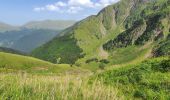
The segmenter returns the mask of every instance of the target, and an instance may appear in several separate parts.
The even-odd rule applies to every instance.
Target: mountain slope
[[[11,53],[13,54],[26,55],[26,54],[20,51],[15,50],[10,48],[0,47],[0,52]]]
[[[18,30],[10,30],[10,29],[3,32],[0,32],[0,46],[5,47],[11,48],[28,53],[32,51],[34,49],[40,46],[57,36],[59,32],[75,23],[74,21],[58,21],[46,20],[48,21],[31,22],[23,26],[19,27],[18,26]],[[5,29],[4,27],[3,29]]]
[[[63,73],[67,71],[72,71],[74,72],[79,69],[72,67],[71,67],[68,65],[60,64],[62,65],[57,65],[41,60],[37,59],[32,57],[19,55],[17,54],[5,53],[0,51],[0,72],[3,73],[8,72],[6,73],[11,72],[9,73],[19,72],[36,73],[46,74],[51,73],[49,74],[53,73],[57,74],[58,73]],[[81,70],[80,68],[79,71]]]
[[[73,54],[74,56],[81,55],[92,55],[93,57],[93,52],[96,56],[96,50],[101,46],[103,41],[104,41],[109,38],[108,37],[112,36],[116,36],[116,33],[112,31],[117,29],[117,34],[120,30],[116,27],[118,27],[128,15],[130,11],[131,3],[127,3],[130,2],[125,0],[115,5],[113,5],[103,9],[99,14],[95,16],[91,16],[81,21],[72,27],[70,31],[65,31],[67,32],[62,34],[70,34],[66,36],[62,36],[61,38],[67,37],[77,41],[75,44],[78,48],[76,49],[80,49],[84,50],[78,54]],[[51,52],[48,52],[50,49],[52,49],[54,42],[59,39],[57,38],[47,43],[47,44],[49,48],[46,48],[46,45],[43,46],[39,48],[33,52],[33,55],[37,57],[41,55],[42,52],[40,51],[46,51],[48,53],[47,56],[42,58],[43,59],[48,60],[49,57],[50,59],[50,55],[54,55],[55,56],[58,54],[62,54],[62,51],[60,52],[55,53]],[[63,46],[61,45],[56,45],[56,48],[53,48],[54,51]],[[69,49],[63,47],[64,50],[67,55],[69,53]],[[74,62],[80,58],[78,57],[71,62]],[[125,8],[125,6],[130,8],[129,9]],[[57,58],[60,57],[62,56],[57,56]],[[117,16],[122,16],[120,17],[115,17]],[[65,42],[66,45],[68,43],[66,42]],[[64,43],[64,41],[62,42]],[[61,60],[63,60],[62,58]],[[67,61],[66,63],[68,63]]]
[[[22,30],[13,31],[9,31],[1,33],[0,34],[0,44],[2,47],[6,47],[18,50],[20,51],[29,53],[30,52],[37,47],[47,42],[57,35],[59,32],[57,31],[41,29],[20,29]]]
[[[107,86],[112,86],[119,89],[118,91],[121,96],[124,95],[125,98],[128,99],[143,99],[151,99],[168,100],[170,97],[169,91],[170,87],[169,81],[170,73],[170,59],[169,59],[166,57],[162,58],[151,59],[147,60],[139,64],[135,65],[131,65],[122,67],[107,71],[98,75],[96,75],[96,78],[101,81],[101,82]]]
[[[61,46],[70,43],[69,41],[63,41],[58,38],[53,39],[48,43],[33,51],[33,56],[46,60],[53,62],[55,61],[50,60],[51,56],[57,58],[62,58],[61,62],[70,63],[64,59],[70,59],[72,56],[77,57],[71,60],[71,62],[77,65],[87,66],[85,62],[90,60],[93,67],[97,64],[97,67],[101,63],[100,60],[105,59],[109,60],[111,62],[118,60],[114,63],[109,64],[117,64],[127,63],[136,59],[149,57],[151,53],[152,47],[160,41],[165,39],[169,33],[169,5],[170,5],[168,0],[155,0],[157,1],[149,0],[122,0],[116,4],[108,6],[98,13],[97,15],[91,16],[83,20],[76,24],[67,31],[64,31],[60,34],[66,34],[59,37],[62,38],[69,39],[76,41],[76,43],[72,42],[74,47],[72,47],[82,51],[77,53],[72,52],[71,53],[67,47],[63,47]],[[62,54],[68,55],[63,58]],[[46,54],[42,58],[41,54]],[[58,44],[62,41],[62,45]],[[57,52],[50,52],[52,51],[59,51]],[[119,51],[121,53],[115,53]],[[127,57],[128,55],[128,59],[124,59]],[[129,52],[134,51],[136,52]]]

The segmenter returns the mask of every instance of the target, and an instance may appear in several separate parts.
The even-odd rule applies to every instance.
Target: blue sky
[[[14,25],[21,25],[27,23],[25,22],[40,20],[44,20],[48,19],[55,20],[80,20],[90,15],[95,14],[101,10],[101,9],[110,4],[117,2],[119,0],[0,0],[0,21],[3,22]]]

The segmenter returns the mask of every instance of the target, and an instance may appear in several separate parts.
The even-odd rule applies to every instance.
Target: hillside
[[[165,57],[164,58],[160,57],[162,58],[150,59],[136,65],[131,65],[122,67],[115,69],[110,70],[103,73],[99,74],[92,78],[92,80],[97,78],[99,80],[104,84],[108,86],[112,86],[119,89],[118,90],[121,97],[123,94],[126,99],[131,99],[135,100],[142,99],[140,100],[149,99],[168,100],[170,97],[169,91],[170,89],[169,79],[170,75],[170,59],[169,59]]]
[[[0,47],[0,52],[10,53],[15,54],[24,55],[28,55],[20,51],[15,50],[10,48]]]
[[[22,29],[20,30],[13,31],[9,31],[1,33],[0,34],[0,46],[2,47],[6,47],[18,50],[24,52],[28,53],[32,51],[34,49],[47,42],[57,35],[60,32],[58,31],[49,30],[41,29]]]
[[[63,73],[68,71],[69,72],[76,72],[76,70],[82,71],[80,70],[82,69],[76,69],[78,68],[71,67],[68,65],[60,64],[62,65],[57,65],[41,60],[31,57],[27,56],[22,56],[17,54],[5,53],[0,51],[0,72],[3,73],[23,72],[30,73],[37,73],[46,74],[55,73],[53,74]]]
[[[160,42],[165,40],[169,33],[169,24],[170,26],[169,19],[169,13],[170,9],[169,8],[170,4],[168,0],[155,0],[157,1],[149,0],[121,0],[121,1],[113,5],[108,6],[102,10],[96,15],[91,16],[77,23],[69,29],[69,31],[65,30],[60,34],[65,34],[55,38],[46,44],[36,49],[32,53],[32,55],[41,59],[56,63],[56,59],[61,58],[61,63],[75,64],[78,66],[93,68],[97,67],[101,64],[103,60],[107,60],[110,65],[115,64],[120,64],[132,62],[136,60],[142,60],[152,56],[153,51],[153,47]],[[169,51],[169,47],[167,50]]]

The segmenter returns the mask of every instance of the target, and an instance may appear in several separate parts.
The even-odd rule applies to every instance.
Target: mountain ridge
[[[72,21],[62,21],[45,20],[47,21],[42,21],[34,22],[25,26],[19,26],[16,28],[11,29],[4,31],[0,31],[0,42],[0,46],[15,49],[24,52],[29,53],[34,49],[47,42],[57,36],[59,32],[68,27],[74,24],[76,22]],[[1,30],[1,24],[0,26],[0,30]]]
[[[169,8],[169,1],[167,0],[164,1],[160,0],[152,1],[154,0],[122,0],[115,4],[111,5],[107,7],[102,10],[96,15],[91,16],[81,21],[76,24],[68,31],[64,31],[62,36],[60,38],[67,39],[62,41],[58,38],[55,38],[46,44],[35,50],[32,54],[36,57],[56,63],[55,62],[56,59],[61,58],[61,63],[72,63],[77,65],[86,66],[85,62],[91,59],[96,59],[100,60],[105,59],[101,54],[101,46],[108,55],[107,60],[114,63],[109,64],[115,64],[119,63],[119,64],[131,61],[137,59],[138,55],[145,57],[148,53],[145,51],[151,51],[153,46],[165,38],[166,38],[169,33],[169,27],[165,27],[170,23],[164,23],[169,19],[168,14]],[[65,47],[61,46],[64,45],[68,44],[72,42],[72,46],[74,46],[74,50],[76,48],[82,52],[78,52],[80,53],[74,52],[68,52],[72,48],[68,45]],[[109,49],[117,44],[121,47],[117,49],[117,46],[115,50],[107,51],[103,45],[108,44]],[[141,50],[145,44],[151,40],[156,39],[157,36],[158,40],[153,41],[147,48]],[[119,61],[116,62],[114,61],[117,56],[119,56]],[[112,43],[112,40],[116,39],[117,37],[116,44]],[[76,42],[77,43],[70,41],[66,41],[68,38]],[[162,31],[164,35],[164,38],[161,38]],[[47,56],[41,56],[41,54],[45,54]],[[128,60],[123,59],[128,56]],[[70,60],[73,55],[75,58]],[[51,56],[55,59],[50,60]],[[137,51],[134,53],[128,51]],[[58,43],[62,42],[62,45]],[[130,44],[136,44],[134,45],[128,45]],[[120,52],[116,54],[114,52]],[[121,41],[123,46],[121,46]],[[101,63],[97,63],[96,67],[97,65]],[[111,41],[110,43],[107,42]]]

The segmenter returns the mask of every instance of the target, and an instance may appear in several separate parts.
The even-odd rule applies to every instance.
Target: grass
[[[11,100],[19,100],[17,99],[24,100],[104,100],[139,99],[160,99],[165,100],[170,98],[169,92],[170,90],[170,86],[169,82],[170,78],[170,60],[166,57],[157,58],[148,60],[136,65],[133,64],[122,67],[113,68],[104,72],[94,74],[90,71],[79,68],[73,67],[63,64],[57,65],[42,61],[34,58],[12,54],[4,53],[0,53],[1,60],[0,65],[6,61],[6,65],[4,68],[0,67],[0,99]],[[46,65],[48,69],[44,69],[44,67],[35,67],[40,64]],[[33,62],[28,65],[29,66],[24,66],[24,63]],[[2,56],[4,58],[6,57],[7,59],[2,60]],[[8,66],[14,64],[12,68]],[[5,71],[8,69],[9,71]]]
[[[93,82],[95,83],[89,85],[88,80],[84,78],[72,76],[71,75],[61,76],[39,76],[27,74],[1,74],[0,77],[0,97],[1,99],[10,100],[19,100],[17,99],[24,100],[108,100],[117,99],[121,97],[117,97],[117,90],[111,87],[107,86],[104,85],[99,82]]]
[[[134,60],[139,60],[140,57],[144,57],[147,53],[147,51],[148,53],[150,49],[149,47],[145,48],[144,48],[140,46],[130,46],[126,48],[121,48],[116,50],[112,52],[111,53],[109,59],[110,59],[111,65],[116,65],[128,63],[133,61]]]
[[[163,57],[161,58],[151,59],[143,62],[139,64],[135,65],[130,65],[112,70],[107,71],[98,75],[94,79],[98,78],[98,80],[102,81],[106,86],[109,85],[113,86],[114,87],[119,88],[118,93],[118,94],[122,96],[123,94],[126,98],[127,99],[152,99],[165,100],[169,100],[170,98],[170,93],[169,95],[170,87],[170,60],[167,59],[169,58]]]
[[[18,55],[14,54],[0,52],[0,71],[1,73],[8,72],[6,73],[11,72],[13,73],[14,72],[18,73],[19,71],[22,72],[33,73],[38,74],[36,73],[45,74],[49,74],[53,73],[57,74],[65,72],[76,73],[85,72],[89,72],[87,71],[79,68],[73,67],[69,66],[71,65],[63,64],[54,64],[41,60],[31,57]]]

